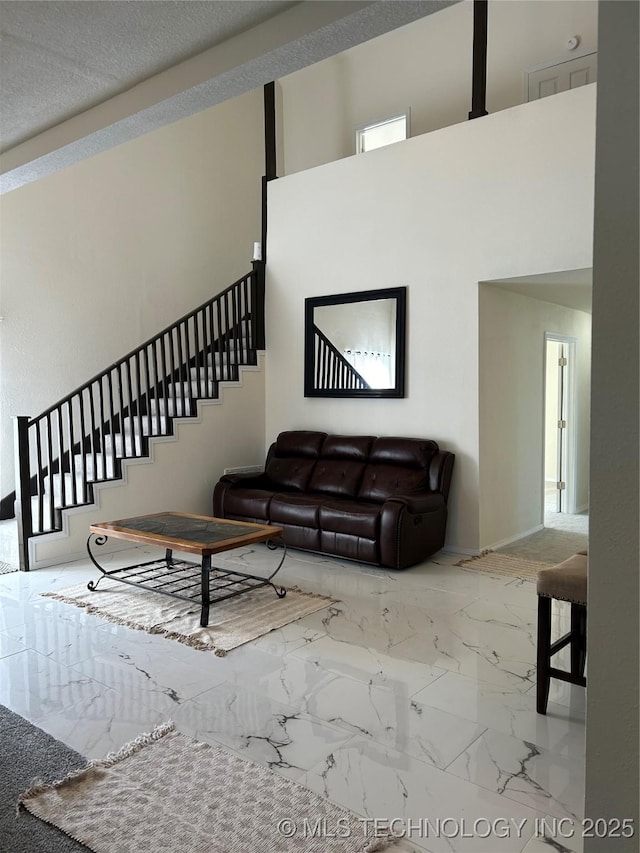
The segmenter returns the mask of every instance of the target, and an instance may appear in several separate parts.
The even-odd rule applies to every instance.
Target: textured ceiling
[[[296,3],[276,0],[261,2],[257,0],[182,0],[176,3],[165,0],[94,1],[40,2],[4,0],[0,4],[0,150],[4,151],[166,69],[272,17]]]
[[[122,143],[251,90],[394,29],[431,14],[461,0],[301,0],[295,3],[278,0],[83,0],[0,0],[0,193],[10,191]]]

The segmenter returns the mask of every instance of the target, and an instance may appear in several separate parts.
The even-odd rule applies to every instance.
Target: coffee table
[[[92,524],[87,544],[88,556],[103,575],[97,580],[88,582],[88,588],[94,591],[104,577],[195,603],[201,606],[201,627],[208,626],[210,605],[270,585],[281,599],[286,595],[286,589],[276,586],[272,581],[284,562],[287,547],[281,537],[283,530],[279,527],[176,512],[164,512],[114,521]],[[275,549],[281,544],[284,552],[275,570],[266,578],[227,568],[212,567],[211,560],[212,555],[260,542],[266,542],[268,547]],[[107,570],[99,564],[91,548],[92,544],[103,546],[109,538],[121,539],[145,545],[157,546],[165,549],[165,557],[121,568]],[[173,550],[200,556],[200,563],[174,557]]]

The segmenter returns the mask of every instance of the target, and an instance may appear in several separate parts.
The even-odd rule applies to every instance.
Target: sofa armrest
[[[242,472],[223,474],[220,478],[219,482],[231,485],[240,484],[244,487],[253,488],[269,488],[269,482],[264,472],[254,472]]]
[[[442,493],[434,491],[415,495],[397,496],[388,499],[382,504],[380,522],[380,561],[382,565],[396,569],[406,568],[423,560],[440,549],[444,544],[447,515],[446,499]]]
[[[415,495],[396,495],[388,499],[384,503],[385,505],[393,502],[401,504],[410,513],[415,514],[432,512],[440,509],[446,503],[443,494],[439,492],[427,492]]]

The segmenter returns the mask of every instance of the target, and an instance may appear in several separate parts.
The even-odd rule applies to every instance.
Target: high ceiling
[[[8,191],[141,134],[231,98],[459,1],[455,0],[231,0],[0,0],[0,150],[2,154],[0,190]]]
[[[130,88],[136,84],[241,32],[256,26],[294,4],[285,0],[240,0],[174,2],[167,0],[152,2],[19,2],[11,0],[0,4],[0,68],[2,80],[0,150],[5,151],[44,130]]]

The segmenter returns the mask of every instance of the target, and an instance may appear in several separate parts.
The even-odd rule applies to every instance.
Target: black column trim
[[[473,60],[472,104],[472,108],[468,115],[469,120],[488,115],[486,108],[487,47],[488,15],[488,0],[474,0]]]
[[[265,170],[267,182],[277,178],[276,143],[276,123],[275,100],[275,83],[273,81],[264,85],[264,118],[265,140]]]

